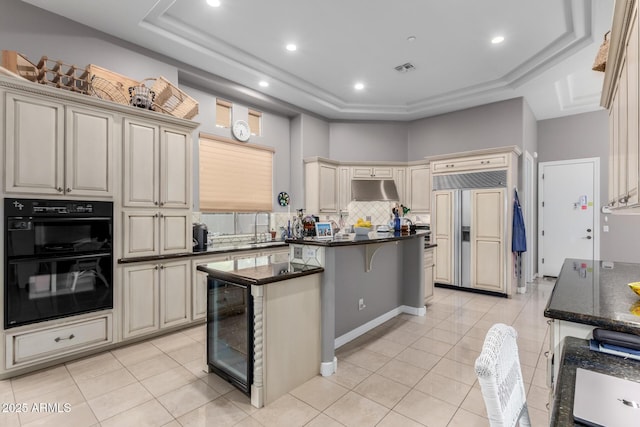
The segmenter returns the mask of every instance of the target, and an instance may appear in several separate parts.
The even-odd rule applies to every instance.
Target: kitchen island
[[[320,274],[323,267],[291,263],[287,253],[267,256],[259,256],[208,263],[197,267],[199,271],[207,273],[207,360],[208,368],[251,396],[252,406],[262,407],[310,379],[320,372]]]
[[[560,398],[568,393],[562,387],[567,387],[567,375],[575,375],[575,365],[569,373],[558,375],[565,368],[562,364],[575,359],[580,354],[589,355],[584,362],[588,364],[588,359],[600,360],[601,356],[592,355],[587,349],[565,348],[572,341],[568,337],[591,339],[593,329],[598,327],[610,330],[640,335],[640,301],[637,295],[628,287],[628,283],[640,280],[640,264],[613,262],[596,260],[566,259],[544,312],[544,316],[550,319],[550,331],[548,359],[548,383],[556,397],[552,415],[560,417],[559,411],[566,411],[566,399],[563,408],[554,407],[561,403]],[[633,375],[637,376],[638,363],[627,363],[628,368],[634,371]]]
[[[322,361],[321,372],[323,376],[333,375],[338,365],[334,350],[390,319],[402,313],[423,316],[426,312],[424,301],[425,297],[424,239],[426,232],[419,232],[411,234],[371,232],[362,236],[351,234],[337,235],[330,239],[307,238],[285,240],[289,244],[291,261],[302,264],[323,267],[321,292],[322,346]]]

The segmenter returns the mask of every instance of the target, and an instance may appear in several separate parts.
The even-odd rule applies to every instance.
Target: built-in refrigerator
[[[451,215],[453,233],[451,242],[453,257],[452,261],[453,267],[452,286],[472,288],[471,277],[471,253],[473,218],[473,204],[472,195],[474,189],[505,188],[507,183],[506,171],[485,171],[481,172],[445,175],[435,176],[433,182],[433,191],[446,190],[451,191],[452,197]]]

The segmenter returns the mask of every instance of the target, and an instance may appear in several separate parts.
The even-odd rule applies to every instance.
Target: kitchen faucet
[[[269,215],[271,213],[264,211],[259,211],[257,212],[256,212],[254,220],[254,243],[256,243],[258,242],[257,237],[257,219],[259,214],[265,214]],[[269,228],[269,224],[267,224],[267,231],[269,231],[268,228]]]

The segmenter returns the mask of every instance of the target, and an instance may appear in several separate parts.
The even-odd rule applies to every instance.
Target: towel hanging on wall
[[[512,233],[512,250],[514,257],[514,274],[517,279],[521,278],[521,263],[522,253],[527,251],[526,238],[526,231],[521,206],[519,202],[518,192],[514,188],[514,199]]]

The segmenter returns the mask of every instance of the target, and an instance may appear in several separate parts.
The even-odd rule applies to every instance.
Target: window
[[[240,143],[228,139],[201,133],[199,143],[200,211],[205,212],[244,212],[271,211],[273,207],[272,183],[273,157],[274,150],[269,147],[265,147],[252,144]]]
[[[248,122],[250,127],[250,131],[252,135],[261,136],[261,123],[262,113],[258,111],[252,110],[250,109],[248,113]]]
[[[231,124],[231,117],[232,103],[221,99],[216,99],[216,127],[230,128]]]

